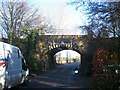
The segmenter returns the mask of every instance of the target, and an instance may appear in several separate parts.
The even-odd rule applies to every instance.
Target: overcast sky
[[[71,5],[68,5],[67,2],[70,2],[74,0],[30,0],[30,3],[34,5],[33,6],[40,9],[40,13],[48,20],[53,24],[51,25],[54,25],[57,30],[56,34],[60,34],[64,35],[68,34],[66,35],[73,34],[82,34],[81,30],[77,28],[77,26],[82,25],[85,23],[86,19],[84,14],[79,12],[80,11],[76,11],[75,9],[76,8]]]

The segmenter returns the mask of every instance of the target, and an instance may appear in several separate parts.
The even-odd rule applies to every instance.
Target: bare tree
[[[27,30],[29,31],[34,28],[36,23],[35,24],[35,20],[39,19],[38,18],[37,14],[37,10],[32,9],[27,3],[27,1],[23,0],[25,1],[19,0],[11,0],[13,1],[7,0],[3,0],[5,1],[1,2],[0,7],[1,8],[0,11],[0,24],[2,28],[2,30],[4,30],[7,35],[8,39],[8,42],[12,44],[13,39],[16,37],[21,38],[19,37],[23,35],[21,34],[25,34],[27,31]]]
[[[79,10],[84,13],[88,16],[88,21],[87,25],[86,25],[81,28],[87,29],[88,33],[91,32],[89,33],[93,32],[91,33],[96,37],[104,37],[102,38],[106,37],[108,38],[109,36],[118,37],[120,36],[120,29],[119,25],[120,21],[120,2],[102,2],[104,1],[98,2],[87,2],[75,1],[69,4],[76,5],[76,9]]]

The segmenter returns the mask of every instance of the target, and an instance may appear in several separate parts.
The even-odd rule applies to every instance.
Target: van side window
[[[27,71],[27,66],[25,62],[25,60],[26,59],[22,58],[22,69],[26,71]]]

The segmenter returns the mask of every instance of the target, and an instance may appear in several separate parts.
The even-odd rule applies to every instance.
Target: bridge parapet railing
[[[64,47],[71,48],[78,49],[78,46],[76,44],[70,43],[63,43],[65,44],[61,43],[63,44],[59,43],[54,43],[49,46],[49,50],[55,48]]]
[[[63,43],[65,44],[61,43],[63,44],[59,43],[54,43],[53,46],[53,48],[62,47],[72,47],[72,44],[70,43]]]

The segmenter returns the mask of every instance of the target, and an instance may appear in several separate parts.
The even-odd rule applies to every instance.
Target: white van
[[[3,89],[10,88],[17,85],[27,85],[29,80],[29,71],[27,67],[26,62],[19,48],[15,46],[2,42],[0,42],[0,90]]]

